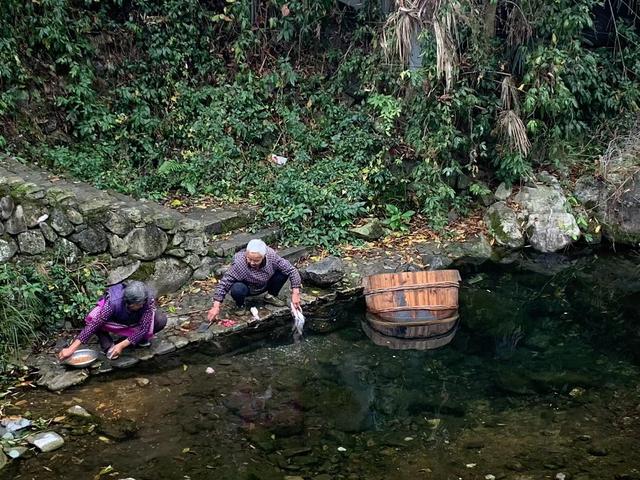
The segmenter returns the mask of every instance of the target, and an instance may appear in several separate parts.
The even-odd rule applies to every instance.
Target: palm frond
[[[430,24],[433,28],[437,50],[437,70],[439,77],[445,80],[446,89],[450,91],[457,74],[459,59],[458,53],[459,45],[457,27],[459,11],[460,10],[458,0],[396,0],[396,11],[389,16],[385,25],[382,44],[388,58],[397,57],[403,65],[409,64],[412,50],[416,36],[425,26]]]
[[[520,112],[519,108],[518,91],[516,86],[511,75],[504,76],[501,86],[501,101],[503,110],[513,110],[516,112]]]
[[[511,7],[508,15],[506,24],[507,36],[507,43],[512,47],[524,44],[533,36],[533,27],[525,15],[520,5],[515,2],[510,2]]]
[[[528,138],[525,126],[518,114],[513,110],[505,110],[500,113],[498,119],[498,127],[500,134],[507,142],[512,150],[515,150],[524,156],[528,155],[531,149],[531,144]]]

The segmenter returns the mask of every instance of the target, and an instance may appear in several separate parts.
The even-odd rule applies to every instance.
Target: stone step
[[[295,265],[296,262],[309,256],[311,252],[308,247],[300,246],[296,246],[278,250],[276,251],[280,256],[286,259],[290,262]]]
[[[216,234],[227,233],[238,229],[247,226],[255,220],[257,212],[257,208],[253,207],[247,207],[243,209],[199,209],[197,208],[186,214],[187,217],[201,222],[204,226],[205,233],[210,234]]]
[[[210,243],[209,248],[209,256],[226,257],[231,256],[246,246],[250,240],[256,238],[261,239],[268,244],[274,241],[278,238],[280,232],[280,228],[267,228],[254,233],[237,233],[224,240]]]

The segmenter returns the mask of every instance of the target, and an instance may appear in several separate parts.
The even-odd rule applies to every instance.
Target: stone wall
[[[193,277],[204,278],[210,273],[212,261],[207,256],[206,236],[201,222],[186,217],[178,212],[151,202],[141,201],[113,192],[105,192],[83,183],[70,181],[32,166],[27,167],[10,158],[0,158],[0,264],[24,257],[34,257],[52,254],[63,255],[67,262],[74,263],[84,256],[103,256],[113,270],[114,280],[125,272],[135,272],[133,276],[152,282],[161,293],[177,290]]]

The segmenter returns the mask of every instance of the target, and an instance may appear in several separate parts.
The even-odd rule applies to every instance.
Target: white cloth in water
[[[302,336],[305,322],[305,317],[303,314],[301,309],[295,307],[293,303],[291,303],[291,312],[294,319],[294,323],[292,329],[293,335],[298,337]]]

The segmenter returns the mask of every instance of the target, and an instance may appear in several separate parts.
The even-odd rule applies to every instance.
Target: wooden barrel
[[[433,337],[446,334],[452,330],[456,325],[459,317],[458,314],[442,319],[417,321],[413,322],[392,322],[386,321],[371,313],[366,313],[366,319],[371,328],[384,335],[400,338],[424,338]]]
[[[446,319],[451,318],[457,314],[458,306],[458,294],[460,275],[457,270],[426,271],[378,274],[369,276],[363,279],[365,297],[367,310],[387,322],[393,322],[401,324],[407,322],[412,323]]]
[[[429,350],[442,347],[450,343],[457,332],[458,327],[457,323],[450,331],[444,334],[434,336],[430,338],[400,338],[384,335],[371,328],[367,322],[361,322],[362,329],[370,340],[375,344],[397,350],[406,350],[410,349],[419,350]]]

